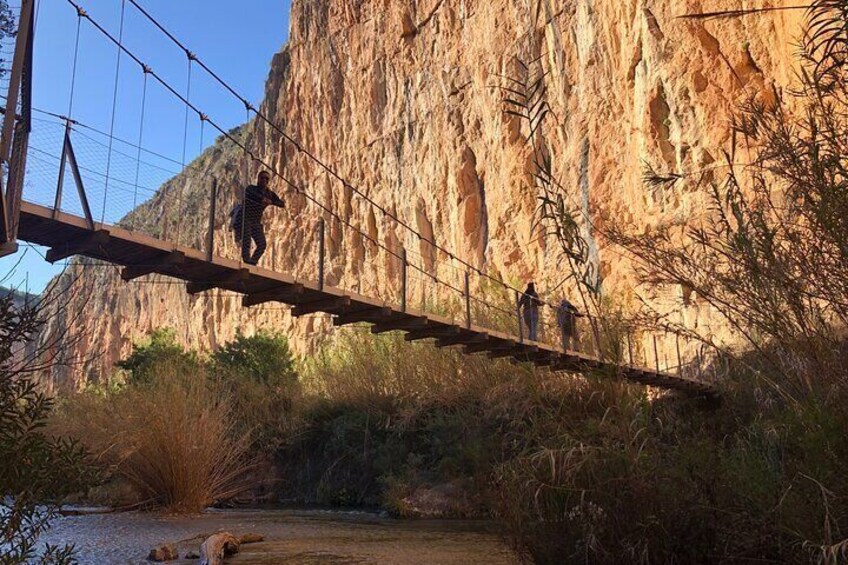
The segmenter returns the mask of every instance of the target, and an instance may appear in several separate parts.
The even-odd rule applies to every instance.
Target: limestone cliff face
[[[696,217],[704,203],[703,188],[688,179],[670,188],[651,189],[642,184],[643,164],[679,172],[718,167],[729,136],[728,123],[735,104],[749,94],[767,97],[792,83],[795,48],[803,14],[797,11],[702,22],[679,18],[682,14],[741,7],[718,1],[598,0],[295,0],[292,5],[290,42],[272,61],[262,110],[282,128],[387,211],[464,260],[517,285],[533,277],[543,292],[564,278],[556,248],[532,230],[536,202],[531,151],[524,140],[527,124],[504,112],[503,77],[521,76],[521,61],[539,60],[551,111],[541,135],[571,201],[596,223],[604,215],[644,227]],[[273,187],[286,196],[290,208],[268,214],[271,241],[266,266],[314,277],[315,223],[320,214],[327,219],[328,281],[365,294],[390,298],[397,293],[397,261],[373,242],[396,251],[405,248],[413,261],[447,279],[453,269],[437,264],[452,261],[325,172],[268,125],[254,119],[241,133],[260,157],[340,216],[339,221],[276,179]],[[92,338],[89,351],[74,350],[74,360],[101,348],[104,354],[84,367],[62,372],[74,382],[102,376],[134,340],[155,326],[172,326],[189,346],[209,349],[232,337],[237,329],[275,328],[291,334],[296,350],[306,353],[331,326],[323,317],[294,320],[277,304],[245,311],[236,296],[217,292],[191,298],[181,286],[152,276],[140,284],[123,284],[114,269],[85,269],[75,284],[91,288],[83,319]],[[205,233],[204,204],[210,175],[217,177],[226,197],[218,212],[216,241],[222,253],[235,257],[235,247],[223,226],[234,188],[258,170],[224,141],[207,151],[189,171],[172,181],[131,217],[151,231],[167,226],[186,243],[200,243]],[[634,281],[628,261],[586,223],[584,229],[606,293],[627,304]],[[695,301],[685,309],[685,322],[720,333],[721,326]],[[746,8],[791,5],[781,0],[753,0]],[[181,212],[166,205],[180,192]],[[429,291],[421,286],[413,292],[419,299]],[[670,288],[667,303],[681,298]]]

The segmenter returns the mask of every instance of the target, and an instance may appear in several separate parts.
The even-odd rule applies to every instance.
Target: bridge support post
[[[208,228],[206,246],[206,257],[209,262],[213,262],[214,250],[214,231],[216,212],[217,193],[218,183],[216,176],[212,181],[210,196],[210,209],[208,223]]]
[[[523,328],[521,320],[521,295],[519,291],[515,291],[516,301],[516,311],[518,332],[519,342],[523,343],[524,339],[523,334]]]
[[[325,255],[325,221],[323,217],[319,218],[317,227],[318,233],[318,286],[319,290],[323,290],[324,286]]]
[[[55,196],[53,212],[53,218],[55,219],[61,209],[63,192],[64,177],[66,165],[68,143],[63,143],[63,146],[60,159],[60,165],[58,175],[56,194]],[[66,117],[65,131],[64,135],[65,139],[69,138],[71,125],[70,119]]]
[[[677,365],[677,372],[678,374],[682,374],[682,365],[680,348],[679,339],[679,334],[676,334],[676,343]]]
[[[53,218],[56,218],[61,210],[62,196],[62,187],[64,180],[64,174],[66,163],[70,166],[84,216],[89,229],[93,231],[95,227],[93,218],[85,191],[84,185],[71,140],[70,134],[71,130],[71,125],[70,121],[66,121],[66,125],[58,181],[57,192],[52,213]]]
[[[656,335],[652,335],[653,344],[653,348],[655,356],[655,362],[656,372],[658,373],[660,372],[659,363],[657,344]]]
[[[401,263],[402,261],[401,270],[401,312],[407,312],[407,276],[408,272],[407,253],[405,248],[401,248]]]
[[[464,284],[466,315],[466,327],[470,330],[472,323],[471,311],[470,298],[470,273],[466,270],[464,277]]]

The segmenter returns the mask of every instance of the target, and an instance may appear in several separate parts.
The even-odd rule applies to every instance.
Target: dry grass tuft
[[[230,399],[225,389],[199,370],[193,374],[180,373],[167,364],[157,368],[158,378],[147,387],[128,387],[120,391],[99,395],[90,392],[66,404],[57,425],[82,441],[94,455],[98,463],[107,467],[133,485],[145,502],[172,512],[198,512],[216,501],[231,498],[250,487],[246,477],[252,465],[248,452],[250,440],[234,432]]]

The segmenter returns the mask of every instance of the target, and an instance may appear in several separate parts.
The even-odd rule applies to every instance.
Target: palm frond
[[[674,172],[662,173],[656,171],[652,165],[646,161],[643,161],[643,182],[654,188],[667,187],[674,185],[683,178],[683,175]]]
[[[716,11],[710,12],[686,14],[678,17],[681,19],[702,20],[706,20],[730,18],[735,18],[772,12],[776,12],[792,10],[806,10],[812,7],[809,5],[799,5],[795,6],[776,7],[753,9],[743,9]]]
[[[809,9],[808,20],[802,44],[806,60],[812,65],[812,79],[825,92],[838,88],[844,88],[846,63],[848,65],[848,0],[814,0]]]

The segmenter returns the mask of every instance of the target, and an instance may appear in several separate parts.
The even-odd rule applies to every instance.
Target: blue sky
[[[288,36],[290,0],[138,0],[140,4],[214,71],[255,105],[261,101],[271,58],[284,44]],[[65,0],[39,0],[36,24],[33,90],[34,107],[64,115],[68,113],[77,18],[75,9]],[[112,127],[112,110],[118,49],[83,19],[81,27],[78,61],[71,118],[107,133]],[[215,139],[217,133],[206,125],[203,138],[196,114],[190,114],[188,132],[184,139],[184,105],[148,78],[142,145],[176,162],[183,161],[188,162]],[[184,95],[187,84],[187,56],[146,20],[130,3],[125,2],[123,42],[127,47]],[[139,135],[143,78],[140,67],[124,55],[120,64],[114,131],[116,137],[136,141]],[[246,120],[245,107],[195,66],[192,71],[190,100],[225,129],[237,126]],[[26,280],[30,291],[39,292],[60,268],[45,262],[34,249],[22,245],[17,255],[0,259],[0,277],[17,264],[15,271],[3,284],[23,286]],[[120,29],[122,0],[77,0],[95,20],[117,37]],[[61,126],[36,113],[42,121],[34,124],[31,146],[41,144],[52,152],[54,148],[44,146],[60,142]],[[180,165],[163,159],[162,177],[148,182],[163,180]],[[37,187],[45,200],[54,189],[45,181]],[[46,166],[36,153],[33,169]],[[93,214],[98,219],[98,205],[92,201]]]

